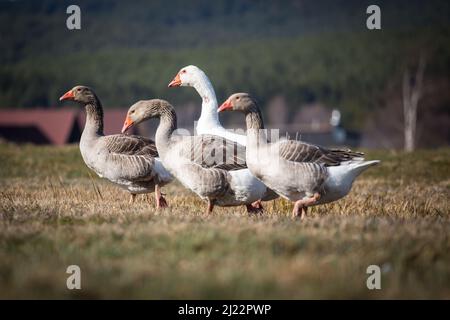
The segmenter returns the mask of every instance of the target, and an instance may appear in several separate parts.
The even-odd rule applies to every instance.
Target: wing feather
[[[147,155],[153,157],[158,157],[158,154],[155,143],[153,140],[139,136],[119,134],[115,135],[104,136],[107,150],[111,153],[121,154],[126,155]]]
[[[245,157],[245,147],[235,142],[219,136],[211,135],[198,135],[194,136],[187,136],[182,138],[190,140],[184,140],[183,147],[180,152],[180,156],[187,159],[205,168],[210,168],[223,169],[229,171],[243,169],[247,168]]]
[[[329,149],[299,141],[291,140],[284,140],[279,143],[279,155],[286,160],[294,162],[310,162],[322,164],[326,166],[337,166],[346,161],[357,160],[362,160],[365,153],[355,152],[349,149]]]
[[[155,173],[153,170],[155,159],[158,155],[158,154],[154,141],[140,136],[118,134],[103,137],[106,149],[108,152],[107,161],[115,166],[120,171],[122,179],[126,179],[138,181],[145,181],[153,179]]]

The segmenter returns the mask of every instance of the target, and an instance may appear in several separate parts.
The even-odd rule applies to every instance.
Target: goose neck
[[[256,109],[254,110],[250,110],[250,111],[246,113],[246,123],[247,129],[255,129],[259,130],[260,129],[264,129],[264,125],[262,117],[260,110]]]
[[[247,147],[252,147],[250,146],[256,144],[260,145],[263,144],[267,144],[266,132],[264,129],[264,125],[261,113],[259,109],[255,109],[246,113],[247,138]]]
[[[104,130],[103,113],[103,109],[101,104],[98,98],[95,95],[89,102],[85,104],[86,116],[86,120],[85,127],[83,131],[83,134],[93,135],[100,136],[104,135],[103,130]]]
[[[155,135],[155,141],[158,151],[161,156],[164,156],[168,148],[169,143],[173,133],[177,128],[177,119],[175,111],[172,109],[167,108],[162,110],[159,117],[160,118],[160,122]]]
[[[206,127],[217,126],[221,127],[219,120],[217,111],[218,105],[216,95],[213,87],[206,75],[199,75],[197,79],[194,84],[194,87],[202,99],[202,108],[200,117],[198,121],[199,126]]]

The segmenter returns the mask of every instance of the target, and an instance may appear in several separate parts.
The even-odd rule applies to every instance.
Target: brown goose
[[[208,135],[185,136],[173,134],[177,127],[177,118],[173,107],[167,101],[156,99],[144,101],[140,101],[131,106],[127,114],[123,132],[133,125],[151,118],[159,118],[160,122],[156,134],[156,145],[164,167],[186,187],[208,202],[206,213],[211,213],[215,205],[224,206],[230,206],[249,205],[258,199],[265,188],[264,184],[261,191],[249,190],[245,187],[248,183],[242,181],[248,179],[254,179],[250,172],[246,167],[245,160],[240,155],[245,155],[245,147],[235,142],[218,136]],[[246,170],[247,174],[241,175],[241,170]]]
[[[331,202],[339,199],[348,194],[356,177],[370,166],[377,164],[379,160],[369,161],[364,161],[363,154],[349,150],[329,149],[299,141],[283,140],[271,143],[267,142],[263,121],[260,111],[254,99],[248,93],[237,93],[230,96],[219,108],[219,112],[227,110],[240,111],[246,115],[247,137],[246,159],[248,167],[253,174],[281,196],[295,202],[293,216],[305,217],[308,206]]]
[[[101,103],[93,90],[85,86],[76,86],[60,97],[60,101],[71,100],[84,104],[86,112],[86,123],[80,141],[80,151],[86,165],[101,177],[109,180],[130,192],[130,202],[134,202],[135,194],[155,192],[156,208],[167,207],[167,203],[160,191],[160,187],[168,183],[173,179],[169,172],[165,170],[159,159],[155,144],[152,140],[138,136],[118,134],[105,136],[103,132],[103,111]]]

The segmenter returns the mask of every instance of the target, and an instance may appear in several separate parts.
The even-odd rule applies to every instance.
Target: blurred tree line
[[[199,100],[195,92],[187,89],[168,89],[167,84],[182,66],[194,64],[205,70],[213,82],[219,101],[236,91],[247,91],[257,96],[263,105],[273,97],[283,96],[293,109],[302,104],[319,101],[342,111],[344,124],[349,128],[362,129],[367,119],[385,109],[394,96],[404,68],[422,52],[426,52],[429,61],[425,77],[429,85],[446,83],[450,66],[450,10],[448,1],[377,1],[382,13],[382,30],[370,31],[366,29],[366,8],[372,2],[351,0],[328,0],[316,1],[296,0],[275,2],[266,0],[164,1],[79,1],[78,3],[82,13],[81,31],[71,31],[66,28],[66,9],[71,1],[0,1],[0,107],[24,108],[38,106],[52,107],[58,104],[58,97],[68,89],[77,84],[93,86],[106,107],[128,106],[137,100],[158,97],[180,104]],[[447,98],[439,100],[434,107],[449,115]]]

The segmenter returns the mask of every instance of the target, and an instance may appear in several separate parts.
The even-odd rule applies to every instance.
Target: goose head
[[[190,65],[180,69],[180,70],[174,78],[169,84],[168,87],[190,86],[192,87],[201,80],[206,78],[206,76],[202,70],[196,66],[192,65]]]
[[[94,101],[96,98],[95,94],[92,89],[86,86],[80,85],[74,87],[68,91],[62,96],[58,99],[61,101],[66,100],[71,100],[82,103],[88,103]]]
[[[239,111],[245,114],[251,112],[258,111],[257,106],[254,100],[250,94],[246,93],[234,93],[219,107],[218,112],[228,111]]]
[[[121,132],[123,133],[133,126],[151,118],[160,118],[162,114],[169,110],[173,109],[167,101],[159,99],[153,99],[149,100],[142,100],[137,102],[130,107],[127,113],[125,121]]]

